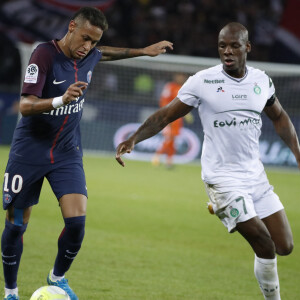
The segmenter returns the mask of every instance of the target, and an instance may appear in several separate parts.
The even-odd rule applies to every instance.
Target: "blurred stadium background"
[[[300,9],[299,0],[116,0],[2,0],[0,6],[0,53],[1,57],[0,80],[0,173],[4,173],[9,147],[18,116],[19,93],[25,67],[35,43],[62,37],[66,31],[69,18],[80,6],[89,5],[102,9],[106,14],[110,27],[100,44],[124,47],[141,47],[166,39],[174,42],[174,52],[154,58],[142,58],[99,64],[94,70],[92,83],[86,99],[81,127],[85,154],[97,152],[97,156],[86,155],[84,161],[89,191],[89,200],[86,237],[81,251],[68,277],[80,299],[97,299],[112,300],[222,300],[246,300],[261,299],[261,295],[253,274],[253,255],[247,243],[238,235],[228,235],[224,226],[206,211],[206,195],[200,179],[199,159],[202,142],[201,125],[194,110],[194,124],[185,124],[185,132],[178,141],[177,163],[193,163],[178,165],[173,173],[161,168],[154,168],[148,163],[131,161],[126,169],[121,169],[113,159],[116,144],[128,135],[151,113],[158,108],[159,96],[164,84],[177,72],[192,74],[199,70],[219,63],[217,51],[217,35],[220,28],[229,21],[240,21],[249,28],[253,48],[247,63],[266,70],[274,81],[279,99],[291,117],[300,136]],[[53,193],[46,181],[40,199],[40,204],[34,208],[29,228],[24,239],[24,251],[18,282],[21,298],[29,299],[34,290],[45,284],[45,277],[54,259],[57,238],[63,226]],[[275,134],[270,122],[263,117],[263,131],[261,139],[261,157],[265,164],[278,166],[280,171],[268,169],[268,176],[284,204],[294,232],[295,246],[300,244],[299,198],[299,173],[289,171],[296,169],[293,156]],[[293,254],[289,258],[279,257],[281,287],[283,300],[298,299],[300,294],[299,281],[300,274],[299,247],[295,247]],[[130,158],[149,161],[161,139],[159,135],[140,144]],[[0,233],[4,225],[2,212],[0,224]],[[3,275],[0,271],[0,283],[3,287]],[[108,157],[98,155],[109,153]]]
[[[170,54],[153,59],[142,58],[110,63],[99,64],[94,70],[92,84],[86,100],[82,123],[81,124],[84,150],[103,152],[113,152],[117,143],[131,133],[151,113],[158,107],[159,96],[165,83],[170,80],[175,72],[183,72],[191,75],[199,70],[219,63],[216,44],[219,29],[229,21],[239,21],[248,27],[253,48],[249,56],[249,64],[265,69],[274,81],[279,99],[290,115],[299,134],[300,130],[300,65],[300,27],[298,15],[300,8],[299,2],[295,0],[250,1],[244,0],[217,1],[197,0],[156,1],[146,0],[126,0],[122,1],[110,0],[61,0],[11,0],[2,2],[0,9],[0,43],[5,46],[0,49],[2,61],[0,72],[0,144],[9,145],[17,119],[19,94],[23,73],[35,43],[62,37],[66,31],[70,16],[82,5],[96,6],[104,11],[109,22],[109,29],[104,35],[101,44],[124,47],[142,47],[164,39],[174,42],[174,51]],[[264,119],[261,149],[263,163],[278,165],[295,166],[295,161],[290,152],[275,135],[270,123]],[[181,163],[198,161],[201,151],[202,135],[200,122],[196,116],[194,124],[186,124],[181,136],[177,141],[178,152],[174,162]],[[129,158],[148,160],[163,139],[160,135],[139,145],[134,154]]]

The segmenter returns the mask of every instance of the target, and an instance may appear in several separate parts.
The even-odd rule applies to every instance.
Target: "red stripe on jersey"
[[[50,150],[50,156],[51,162],[53,165],[54,161],[53,151],[55,147],[60,134],[61,134],[62,131],[65,125],[66,124],[69,117],[69,115],[67,115],[64,120],[62,125],[59,130],[57,134]]]
[[[59,240],[62,238],[66,230],[65,226],[61,233],[58,239]]]
[[[54,40],[52,40],[52,42],[59,53],[61,52],[61,50],[58,45],[56,41]]]
[[[77,64],[75,60],[74,61],[75,78],[75,82],[79,81],[78,80],[78,74],[77,76],[78,71]]]

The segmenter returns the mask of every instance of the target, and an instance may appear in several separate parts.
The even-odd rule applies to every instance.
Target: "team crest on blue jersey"
[[[91,81],[92,75],[92,71],[90,70],[87,74],[87,82],[90,83]]]
[[[6,193],[6,194],[3,195],[3,201],[8,204],[11,203],[12,199],[11,195]]]

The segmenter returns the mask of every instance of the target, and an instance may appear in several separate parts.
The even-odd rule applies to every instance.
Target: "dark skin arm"
[[[136,49],[126,48],[122,48],[106,46],[100,46],[96,47],[102,52],[102,57],[101,61],[109,61],[123,59],[136,57],[141,56],[149,56],[153,57],[166,52],[168,48],[172,50],[173,50],[173,43],[166,41],[161,41],[161,42],[154,44],[144,48]]]
[[[187,105],[182,102],[176,97],[172,102],[158,110],[147,119],[131,137],[127,140],[119,144],[117,148],[116,159],[120,165],[124,167],[125,165],[122,159],[121,160],[121,155],[131,152],[136,144],[155,135],[170,123],[184,116],[190,112],[194,107]]]
[[[20,111],[23,116],[29,116],[39,114],[44,112],[48,112],[54,109],[52,104],[53,98],[45,99],[41,99],[34,95],[27,95],[21,97],[20,106]],[[63,96],[63,102],[65,106],[72,101],[76,101],[78,97],[83,95],[83,90],[86,89],[88,84],[84,82],[79,81],[70,85]]]
[[[299,142],[296,131],[288,115],[281,105],[277,97],[273,105],[264,107],[264,111],[273,123],[275,129],[277,133],[285,143],[291,150],[295,157],[297,161],[300,170],[300,147]]]

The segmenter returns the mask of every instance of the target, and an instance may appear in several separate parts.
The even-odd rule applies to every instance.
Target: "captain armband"
[[[52,106],[55,108],[58,108],[64,105],[63,100],[63,96],[58,96],[60,97],[54,97],[52,102]]]
[[[274,103],[276,99],[276,95],[274,94],[273,94],[270,99],[267,100],[266,105],[267,106],[272,106]]]

